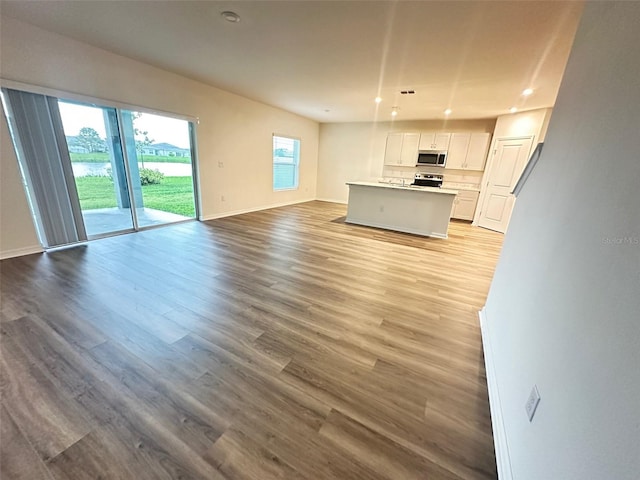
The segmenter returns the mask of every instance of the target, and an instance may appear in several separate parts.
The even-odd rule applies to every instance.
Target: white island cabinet
[[[447,238],[447,232],[454,199],[458,191],[432,187],[402,186],[371,182],[348,182],[349,190],[348,212],[346,222],[414,234],[440,238]]]

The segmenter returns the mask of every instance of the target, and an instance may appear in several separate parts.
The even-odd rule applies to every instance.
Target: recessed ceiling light
[[[511,107],[510,110],[511,113],[513,113],[517,112],[518,109],[515,107]]]
[[[239,23],[240,21],[240,16],[236,13],[232,11],[225,11],[221,13],[221,16],[227,21],[233,23]]]
[[[528,96],[532,94],[534,89],[528,88],[524,90],[523,89],[522,95],[524,96]]]
[[[382,98],[378,96],[379,97],[376,97],[374,101],[376,102],[374,103],[380,103],[382,100]]]
[[[447,108],[444,112],[445,115],[450,115],[452,112],[452,110],[448,108],[448,110]]]

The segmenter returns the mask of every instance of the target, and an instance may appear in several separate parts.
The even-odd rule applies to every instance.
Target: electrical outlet
[[[218,167],[221,168],[225,167],[224,166],[224,163],[221,161],[218,162]]]
[[[225,196],[223,195],[221,195],[221,201],[224,202],[225,202]]]
[[[525,405],[525,409],[527,413],[530,422],[531,422],[535,414],[538,405],[540,401],[540,396],[536,385],[534,385],[529,396]]]
[[[384,207],[382,204],[379,208],[380,213],[383,213],[384,211]]]

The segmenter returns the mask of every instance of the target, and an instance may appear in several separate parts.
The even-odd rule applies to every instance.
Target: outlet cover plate
[[[536,411],[538,405],[540,401],[540,396],[536,385],[534,385],[529,396],[525,405],[525,409],[530,422],[532,421]]]

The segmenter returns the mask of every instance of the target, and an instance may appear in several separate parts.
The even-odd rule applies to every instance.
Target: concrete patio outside
[[[100,209],[84,210],[83,215],[86,231],[89,237],[120,231],[133,230],[133,226],[130,208],[121,208],[116,207]],[[136,209],[138,224],[141,227],[171,223],[192,219],[194,217],[189,217],[154,209],[144,207]]]

